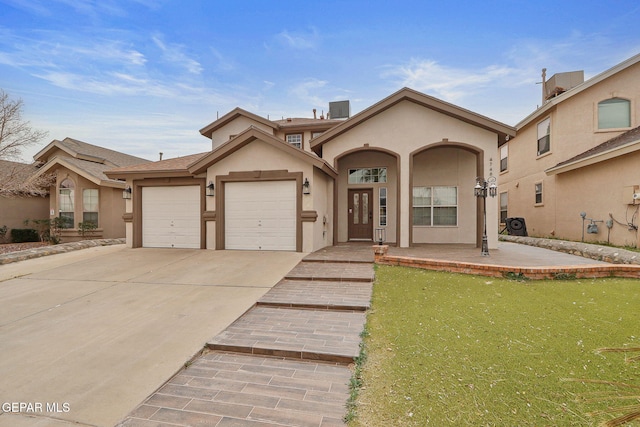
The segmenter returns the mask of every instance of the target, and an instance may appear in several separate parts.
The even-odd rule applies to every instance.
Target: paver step
[[[352,373],[348,367],[342,365],[212,351],[196,359],[193,364],[182,371],[128,415],[119,427],[170,425],[184,426],[201,425],[285,426],[344,426],[342,418],[346,412],[345,406],[349,396],[348,384]]]
[[[368,282],[309,281],[299,280],[288,280],[284,279],[277,284],[258,300],[258,305],[264,305],[294,308],[310,308],[334,310],[354,310],[363,311],[369,309],[372,291],[372,284]]]
[[[328,281],[363,282],[373,282],[374,278],[374,269],[372,264],[356,263],[342,263],[328,262],[324,263],[306,262],[301,262],[288,273],[285,277],[286,280]]]
[[[360,334],[364,327],[365,319],[365,312],[300,309],[256,306],[206,344],[210,349],[311,360],[317,360],[350,364],[359,354]]]

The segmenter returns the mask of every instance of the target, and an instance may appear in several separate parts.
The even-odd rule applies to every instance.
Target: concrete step
[[[310,360],[349,364],[359,355],[361,335],[366,320],[364,312],[318,310],[255,306],[206,345],[213,350],[227,351]]]
[[[343,310],[366,311],[370,306],[372,290],[372,284],[368,282],[311,281],[299,280],[285,280],[281,281],[258,300],[258,305],[272,306],[292,308],[308,308],[334,310]]]
[[[288,280],[325,281],[363,282],[373,282],[374,278],[374,272],[373,265],[368,263],[345,263],[325,262],[321,263],[315,262],[301,262],[288,273],[284,278]]]

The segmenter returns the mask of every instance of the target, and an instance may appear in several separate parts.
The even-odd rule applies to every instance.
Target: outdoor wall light
[[[376,228],[375,231],[375,240],[378,244],[379,245],[383,245],[384,241],[386,241],[386,229],[384,228]]]
[[[123,191],[122,198],[125,199],[130,200],[132,197],[132,188],[129,186],[127,186]]]
[[[304,182],[302,186],[304,196],[305,195],[309,195],[310,193],[310,184],[308,178],[305,178]]]
[[[206,193],[207,196],[214,196],[215,194],[214,189],[215,191],[215,186],[213,182],[211,181],[209,181],[209,183],[206,188],[207,188]]]

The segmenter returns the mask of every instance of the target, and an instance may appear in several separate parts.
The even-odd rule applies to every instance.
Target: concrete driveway
[[[223,330],[247,310],[301,260],[303,254],[287,252],[258,252],[163,249],[128,249],[121,245],[94,248],[0,266],[0,426],[113,426],[175,373],[214,336]]]

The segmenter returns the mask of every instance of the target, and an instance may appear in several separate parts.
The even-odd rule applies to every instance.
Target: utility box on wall
[[[623,201],[622,199],[623,204],[632,205],[640,205],[640,185],[635,185],[633,186],[628,186],[623,188]]]

